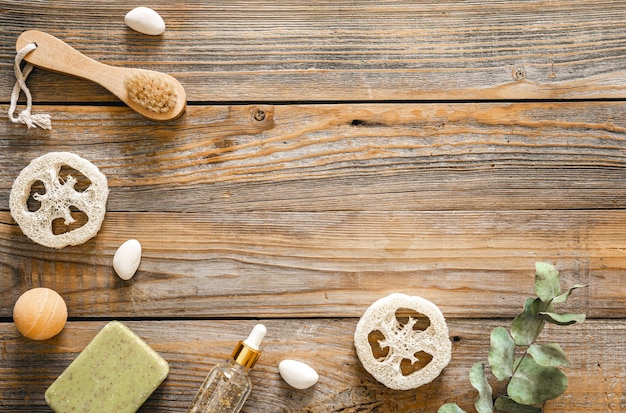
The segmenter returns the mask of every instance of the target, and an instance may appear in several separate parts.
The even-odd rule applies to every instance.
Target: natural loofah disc
[[[434,380],[448,364],[451,358],[451,343],[446,322],[439,308],[429,301],[420,297],[394,293],[375,302],[367,309],[357,324],[354,339],[357,354],[364,368],[381,383],[392,389],[405,390],[416,388]],[[424,330],[413,329],[418,320],[409,317],[405,324],[401,324],[395,314],[400,309],[408,309],[427,316],[430,325]],[[402,368],[403,363],[415,364],[419,361],[417,355],[422,353],[429,354],[433,358],[421,369],[405,374]],[[377,346],[387,351],[386,355],[375,358],[372,346]],[[370,333],[382,334],[384,338],[370,345]]]
[[[108,190],[106,177],[90,162],[73,153],[65,152],[52,152],[33,160],[27,167],[22,170],[14,182],[10,195],[10,208],[11,214],[25,235],[38,244],[53,248],[62,248],[68,245],[77,245],[85,242],[98,233],[105,215]],[[73,210],[86,215],[87,219],[85,224],[77,228],[58,234],[53,231],[53,222],[61,218],[66,226],[74,223]],[[76,190],[77,179],[73,176],[62,177],[60,172],[64,166],[74,169],[89,180],[89,185],[83,190]],[[33,186],[42,182],[44,193],[34,193],[32,197],[40,206],[34,211],[29,210],[28,202]]]

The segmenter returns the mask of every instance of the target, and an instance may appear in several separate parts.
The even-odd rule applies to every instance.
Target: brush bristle
[[[152,74],[148,73],[136,73],[126,79],[125,84],[129,97],[132,101],[155,113],[165,113],[173,109],[177,100],[174,85],[170,82]]]

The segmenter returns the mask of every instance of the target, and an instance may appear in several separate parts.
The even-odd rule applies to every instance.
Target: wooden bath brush
[[[150,119],[162,121],[174,119],[182,114],[186,106],[186,94],[184,88],[176,79],[171,76],[160,72],[142,69],[118,67],[112,66],[98,62],[82,54],[64,42],[46,33],[35,30],[30,30],[22,33],[17,40],[16,45],[17,52],[29,44],[34,43],[37,47],[25,56],[24,60],[38,67],[52,71],[70,75],[92,81],[104,87],[137,112]]]

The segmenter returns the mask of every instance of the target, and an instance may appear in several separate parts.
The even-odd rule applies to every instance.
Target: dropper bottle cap
[[[246,340],[239,342],[231,356],[237,363],[249,369],[253,367],[261,354],[260,345],[266,333],[266,327],[262,324],[256,324]]]

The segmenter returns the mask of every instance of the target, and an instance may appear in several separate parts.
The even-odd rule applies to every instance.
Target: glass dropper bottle
[[[266,333],[266,327],[258,323],[252,330],[247,339],[238,343],[233,352],[230,359],[223,363],[216,365],[210,372],[197,393],[187,413],[239,413],[251,391],[251,383],[248,373],[260,356],[261,352],[260,345]]]

